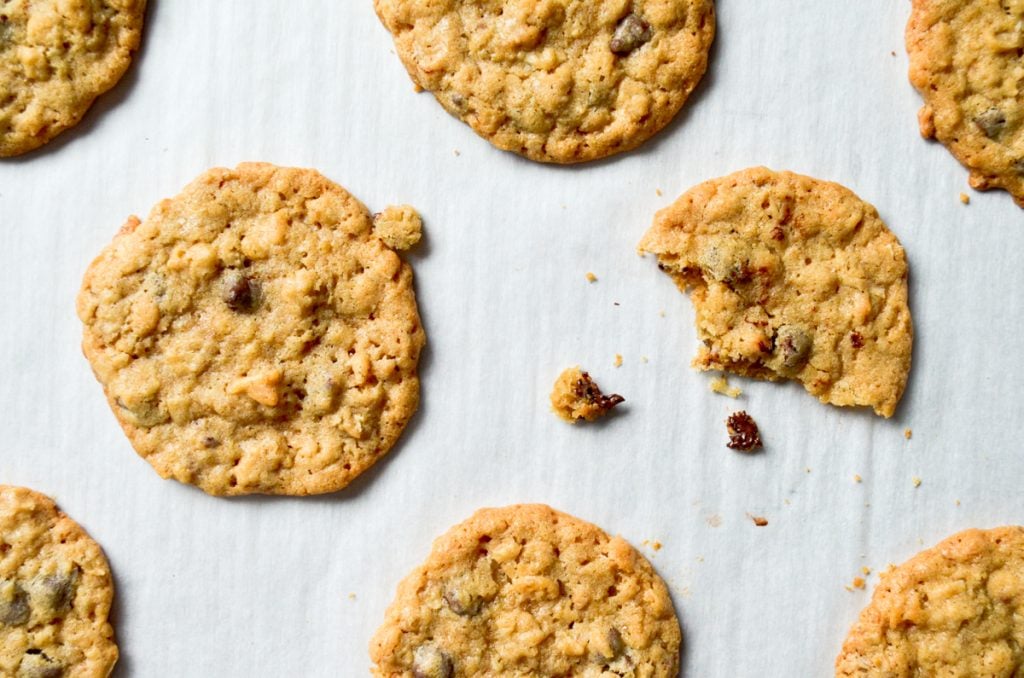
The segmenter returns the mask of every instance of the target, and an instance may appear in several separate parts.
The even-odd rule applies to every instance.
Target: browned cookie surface
[[[308,494],[339,490],[390,450],[418,405],[417,363],[425,341],[413,289],[412,270],[376,231],[369,211],[350,194],[315,171],[246,163],[234,169],[215,168],[199,177],[174,198],[160,202],[143,222],[133,218],[87,270],[78,301],[78,313],[85,326],[83,348],[116,416],[137,451],[163,476],[196,485],[211,494]],[[386,238],[396,237],[394,219],[382,219]],[[411,245],[419,236],[408,227],[397,240]],[[412,212],[404,222],[420,223]]]
[[[436,540],[428,560],[404,580],[369,648],[376,676],[392,678],[447,678],[475,676],[641,676],[675,678],[678,672],[681,633],[667,589],[648,562],[620,537],[610,537],[596,526],[542,505],[521,505],[495,509],[483,509]]]
[[[906,44],[910,59],[910,80],[925,100],[918,118],[922,136],[935,138],[945,145],[970,172],[970,184],[976,189],[1003,188],[1010,192],[1018,204],[1024,207],[1024,107],[1021,93],[1024,71],[1021,55],[1024,50],[1024,4],[1017,0],[913,0],[913,8],[906,30]]]
[[[78,122],[98,96],[115,85],[130,64],[133,53],[139,45],[146,0],[4,0],[0,5],[0,156],[13,156],[35,149]]]
[[[903,393],[910,368],[913,333],[908,303],[907,266],[903,249],[872,207],[841,185],[791,173],[752,168],[697,185],[657,214],[639,249],[657,255],[660,266],[693,301],[701,347],[693,365],[703,370],[725,370],[760,379],[794,379],[824,402],[847,406],[870,406],[880,415],[891,417]]]
[[[375,7],[385,26],[393,34],[397,51],[416,86],[432,92],[442,106],[496,146],[544,162],[571,163],[600,158],[635,147],[664,127],[675,115],[703,75],[716,28],[713,0],[403,0],[375,0]]]
[[[1024,528],[1013,526],[984,531],[975,529],[964,531],[919,554],[903,564],[884,572],[871,600],[851,629],[836,662],[836,678],[916,678],[930,676],[949,678],[1013,678],[1024,674]]]
[[[111,573],[100,547],[73,521],[61,512],[48,497],[22,487],[0,486],[0,675],[16,678],[106,678],[119,657],[113,631],[108,619],[113,596]]]

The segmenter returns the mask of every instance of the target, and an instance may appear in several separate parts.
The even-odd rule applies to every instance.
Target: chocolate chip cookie
[[[260,493],[301,495],[339,490],[389,451],[419,405],[418,361],[425,339],[418,314],[411,267],[383,240],[366,208],[347,192],[315,171],[244,163],[235,169],[216,168],[200,176],[177,197],[158,203],[143,222],[133,216],[86,272],[76,309],[84,325],[83,349],[116,417],[138,453],[161,474],[218,495]],[[419,215],[409,214],[400,241],[412,244],[418,237]],[[393,220],[384,220],[387,239],[395,235]]]
[[[146,0],[97,0],[66,2],[58,0],[4,0],[0,5],[0,156],[15,156],[39,147],[79,121],[98,96],[115,85],[129,66],[133,53],[139,46]]]
[[[659,267],[671,276],[681,290],[691,292],[701,349],[692,364],[701,370],[726,370],[756,379],[794,379],[824,402],[844,406],[871,406],[880,416],[891,417],[903,393],[910,368],[913,333],[908,300],[906,255],[873,207],[842,186],[791,173],[752,168],[700,184],[683,194],[675,203],[659,212],[638,249],[658,255]]]
[[[456,676],[626,676],[675,677],[678,672],[681,633],[666,586],[643,557],[620,537],[610,537],[594,525],[542,505],[522,505],[482,510],[435,541],[429,559],[403,581],[381,627],[370,643],[375,676],[449,678]]]
[[[374,0],[378,16],[393,35],[397,52],[417,87],[432,92],[442,106],[496,146],[542,162],[571,163],[597,159],[634,148],[663,128],[677,113],[704,74],[716,27],[713,0],[592,0],[586,3],[554,0]]]
[[[961,532],[883,574],[870,603],[853,626],[836,661],[836,678],[916,678],[920,676],[1010,677],[1024,674],[1024,541],[1024,527],[1005,527],[986,531],[974,529]]]
[[[61,512],[49,498],[25,488],[0,485],[0,674],[17,678],[106,678],[119,657],[112,627],[108,620],[113,596],[112,578],[107,562],[100,548],[81,527]]]
[[[912,13],[906,29],[906,44],[910,60],[910,79],[925,101],[918,117],[922,137],[939,139],[970,172],[969,184],[976,189],[1002,188],[1009,191],[1018,205],[1024,207],[1024,106],[1020,95],[1021,55],[1024,50],[1024,4],[1013,0],[913,0]]]

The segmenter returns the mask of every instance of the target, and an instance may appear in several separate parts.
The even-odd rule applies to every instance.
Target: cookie
[[[906,45],[910,60],[910,79],[925,101],[918,117],[922,136],[937,139],[970,171],[969,184],[976,189],[1002,188],[1009,191],[1019,206],[1024,207],[1024,110],[1019,93],[1018,82],[1022,76],[1020,57],[1024,44],[1024,3],[1004,0],[913,0],[913,7],[906,31]]]
[[[550,398],[553,411],[562,419],[571,423],[582,421],[595,421],[609,414],[611,410],[626,400],[619,394],[604,394],[596,383],[587,372],[583,372],[578,366],[563,371],[556,380]]]
[[[418,314],[411,268],[375,232],[371,215],[355,197],[313,170],[244,163],[234,170],[218,168],[201,175],[177,197],[158,203],[144,222],[132,217],[86,272],[76,308],[84,326],[83,349],[116,417],[138,453],[161,474],[218,495],[257,493],[302,495],[339,490],[388,452],[417,408],[419,396],[418,361],[425,339]]]
[[[880,416],[891,417],[904,391],[910,366],[913,332],[908,302],[907,265],[903,249],[872,207],[843,186],[791,173],[752,168],[700,184],[683,194],[675,203],[659,212],[638,249],[657,255],[659,265],[684,292],[690,289],[701,347],[692,365],[701,370],[724,370],[763,380],[793,379],[824,402],[842,406],[871,406]]]
[[[1005,527],[986,531],[974,529],[961,532],[883,574],[871,601],[853,626],[836,661],[837,678],[916,678],[920,676],[980,677],[1009,677],[1024,675],[1024,555],[1024,527]]]
[[[437,0],[426,4],[420,0],[373,0],[378,16],[393,35],[397,52],[418,89],[430,90],[444,108],[500,149],[512,151],[540,162],[573,163],[597,159],[632,149],[659,131],[676,115],[704,73],[715,32],[714,0],[592,0],[584,3],[561,0]]]
[[[108,620],[113,597],[112,577],[102,550],[81,527],[61,512],[49,498],[23,487],[0,486],[0,675],[16,678],[104,678],[110,674],[119,656],[112,627]]]
[[[127,69],[140,42],[146,0],[96,0],[67,2],[59,0],[5,0],[0,6],[0,157],[19,155],[39,147],[79,121],[97,97],[115,85]]]
[[[375,676],[391,678],[444,678],[478,676],[639,676],[676,678],[678,671],[681,633],[667,589],[648,562],[620,537],[610,537],[596,526],[542,505],[520,505],[479,511],[435,541],[429,558],[399,585],[397,595],[369,646]]]

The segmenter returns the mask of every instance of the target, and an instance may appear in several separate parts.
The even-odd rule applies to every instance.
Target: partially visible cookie
[[[479,676],[647,676],[653,678],[675,678],[678,672],[681,632],[665,584],[641,555],[620,537],[610,537],[594,525],[542,505],[519,505],[479,511],[435,541],[429,558],[399,585],[397,595],[369,646],[375,676],[390,678],[443,678]]]
[[[58,0],[4,0],[0,5],[0,156],[15,156],[37,148],[79,121],[97,97],[115,85],[129,66],[133,53],[139,46],[146,0],[96,0],[67,2]]]
[[[913,0],[913,7],[906,31],[906,45],[910,60],[910,80],[926,102],[919,113],[920,133],[926,138],[937,138],[970,171],[970,185],[976,189],[1003,188],[1010,192],[1019,206],[1024,207],[1024,114],[1019,83],[1024,74],[1020,56],[1024,47],[1024,3],[1004,0]]]
[[[14,678],[106,678],[119,657],[113,631],[108,619],[113,597],[112,577],[107,562],[98,544],[89,537],[81,527],[61,512],[49,498],[22,487],[0,486],[0,674]]]
[[[542,162],[571,163],[592,160],[634,148],[663,128],[676,114],[704,74],[715,31],[714,0],[591,0],[583,3],[560,0],[521,0],[497,2],[490,0],[374,0],[376,11],[395,40],[396,50],[417,87],[432,92],[442,106],[496,146]]]
[[[700,184],[683,194],[675,203],[659,212],[638,249],[658,255],[659,267],[671,276],[681,290],[691,290],[701,347],[692,364],[701,370],[724,370],[759,379],[794,379],[825,403],[846,406],[871,406],[880,416],[891,417],[904,391],[910,366],[913,332],[908,304],[907,265],[903,249],[872,207],[843,186],[791,173],[752,168]]]
[[[233,169],[216,168],[202,175],[176,197],[159,203],[143,222],[133,217],[87,271],[78,300],[78,313],[84,324],[83,348],[119,422],[135,448],[162,476],[193,484],[212,494],[310,494],[339,490],[388,452],[417,408],[419,398],[418,359],[425,340],[417,310],[412,270],[376,231],[368,209],[345,190],[314,171],[248,163]],[[413,242],[410,232],[399,240]]]
[[[615,407],[626,400],[619,394],[604,394],[592,377],[577,366],[563,371],[556,380],[550,398],[553,411],[561,418],[571,423],[582,421],[594,421],[607,415]]]
[[[964,531],[917,555],[905,563],[883,573],[870,602],[851,629],[836,662],[836,678],[915,678],[928,676],[1013,678],[1024,673],[1024,528],[1014,526],[983,531],[975,529]]]

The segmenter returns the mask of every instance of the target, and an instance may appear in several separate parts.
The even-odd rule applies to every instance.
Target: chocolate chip
[[[248,276],[242,273],[232,272],[226,278],[226,283],[222,299],[231,310],[242,313],[251,311],[255,308],[258,298],[258,284]]]
[[[473,616],[479,613],[483,602],[481,598],[470,591],[464,586],[456,583],[444,593],[443,597],[451,610],[456,614],[462,616]]]
[[[432,644],[425,644],[416,649],[413,660],[413,678],[451,678],[454,673],[454,665],[449,655]]]
[[[0,585],[0,624],[14,626],[26,624],[31,614],[29,603],[29,596],[22,586],[15,582],[9,581],[3,581]]]
[[[574,387],[574,392],[577,397],[584,398],[589,403],[597,407],[603,414],[625,401],[623,396],[616,394],[605,395],[602,392],[596,383],[587,372],[582,372]]]
[[[729,416],[726,422],[730,440],[727,446],[731,449],[748,452],[758,449],[763,445],[756,422],[744,411],[740,411]]]
[[[858,332],[855,331],[850,334],[850,338],[852,346],[857,349],[864,347],[864,339],[862,335]]]
[[[610,48],[613,53],[620,55],[628,54],[647,42],[652,38],[652,32],[649,24],[633,12],[622,19],[618,24],[610,42]]]
[[[64,674],[64,667],[59,663],[49,657],[39,649],[32,648],[27,650],[18,668],[17,678],[61,678]]]
[[[998,107],[992,107],[975,117],[973,121],[984,134],[990,139],[994,139],[1002,133],[1006,126],[1006,116]]]
[[[72,606],[76,592],[79,578],[79,573],[77,569],[68,574],[56,574],[44,576],[38,580],[33,588],[40,606],[46,609],[54,616],[60,616],[67,612]]]
[[[775,351],[781,358],[783,367],[788,370],[795,370],[806,362],[812,346],[812,342],[808,333],[799,327],[792,325],[783,325],[778,328],[775,337]]]
[[[613,659],[622,653],[625,647],[625,645],[620,632],[615,628],[613,627],[608,630],[607,639],[613,655],[608,659]]]
[[[220,446],[221,442],[216,438],[212,436],[205,436],[202,442],[204,447],[212,449]]]

